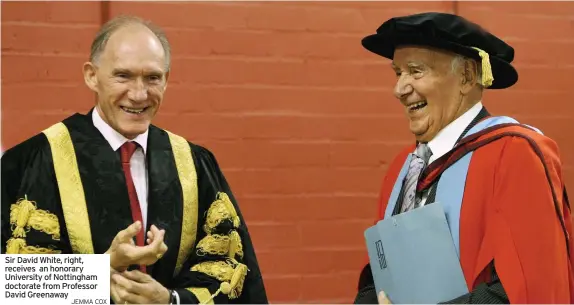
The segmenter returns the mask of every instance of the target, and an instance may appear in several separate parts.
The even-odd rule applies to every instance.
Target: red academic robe
[[[474,151],[469,168],[462,204],[460,218],[460,259],[465,278],[470,291],[490,277],[489,264],[494,260],[497,273],[511,303],[574,303],[573,259],[567,254],[574,251],[573,242],[567,238],[572,235],[572,219],[566,196],[562,173],[562,167],[556,142],[547,137],[524,127],[508,126],[478,134],[468,145],[490,142]],[[394,183],[408,154],[416,148],[412,146],[402,151],[391,164],[382,186],[379,208],[379,219],[383,219]],[[455,158],[454,154],[444,159]]]

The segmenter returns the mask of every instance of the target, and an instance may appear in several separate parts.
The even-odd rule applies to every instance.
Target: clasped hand
[[[150,276],[137,270],[131,271],[126,271],[130,265],[152,265],[160,259],[167,250],[164,240],[165,230],[159,230],[154,224],[147,233],[147,246],[136,246],[133,239],[142,228],[141,222],[137,221],[124,230],[120,231],[115,237],[111,245],[106,254],[110,254],[110,289],[112,300],[117,304],[127,303],[136,304],[168,304],[170,296],[168,290],[158,282]]]
[[[113,240],[111,246],[105,253],[110,255],[110,265],[113,270],[120,272],[125,271],[131,265],[153,265],[167,251],[167,247],[163,241],[166,230],[160,230],[153,224],[150,230],[147,234],[147,245],[139,247],[135,245],[133,239],[142,228],[141,222],[137,221],[118,233]]]

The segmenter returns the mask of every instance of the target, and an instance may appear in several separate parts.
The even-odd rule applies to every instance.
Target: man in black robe
[[[1,179],[2,216],[1,220],[2,254],[47,253],[110,253],[111,297],[115,303],[175,304],[212,303],[267,303],[266,293],[251,239],[238,205],[214,156],[210,151],[170,132],[150,124],[160,106],[166,89],[170,66],[170,48],[164,33],[153,25],[136,17],[118,17],[105,24],[92,43],[90,60],[83,66],[85,84],[98,95],[96,105],[87,115],[75,114],[6,151],[1,160],[2,174]]]

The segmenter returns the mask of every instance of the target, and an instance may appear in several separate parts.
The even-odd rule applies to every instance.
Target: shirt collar
[[[108,142],[114,151],[118,149],[126,142],[131,140],[126,138],[115,130],[101,118],[97,107],[96,106],[92,112],[92,120],[94,125],[100,132]],[[149,129],[143,133],[139,135],[133,140],[141,146],[145,155],[147,151],[147,144]]]
[[[428,142],[428,145],[432,152],[432,155],[429,161],[429,163],[441,157],[450,151],[455,145],[458,139],[467,127],[481,111],[483,107],[482,103],[480,101],[462,115],[456,119],[440,131],[435,138]]]

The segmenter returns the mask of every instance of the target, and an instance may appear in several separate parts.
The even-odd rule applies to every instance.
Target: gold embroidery
[[[26,241],[21,238],[12,238],[7,241],[6,254],[59,254],[62,252],[58,250],[26,245]]]
[[[56,240],[59,240],[60,234],[59,222],[57,216],[46,211],[37,209],[35,201],[30,201],[26,198],[20,200],[16,203],[11,205],[10,210],[10,222],[12,226],[13,236],[16,237],[25,237],[27,232],[32,228],[50,235]]]
[[[220,284],[220,291],[229,296],[230,299],[234,299],[239,297],[242,291],[245,278],[248,270],[246,265],[242,264],[238,264],[235,268],[231,279],[229,283],[225,282]]]
[[[241,259],[243,256],[243,251],[242,247],[241,240],[238,233],[234,230],[228,235],[220,235],[218,234],[208,235],[201,240],[199,242],[197,246],[197,253],[199,256],[203,256],[207,254],[218,255],[227,255],[231,258],[235,258],[236,253]]]
[[[209,234],[222,222],[226,219],[232,220],[234,228],[238,228],[240,224],[240,219],[236,212],[232,202],[226,193],[220,192],[217,195],[217,199],[213,202],[208,211],[206,221],[204,227],[205,232]]]
[[[230,282],[230,289],[224,289],[227,290],[222,292],[229,295],[230,299],[234,299],[239,297],[242,291],[244,283],[248,270],[247,266],[243,264],[238,264],[235,269],[232,278]]]
[[[190,271],[197,271],[218,279],[221,283],[219,288],[209,299],[210,302],[220,293],[226,294],[231,300],[240,297],[248,270],[246,265],[239,263],[235,260],[235,255],[243,256],[243,248],[239,234],[236,230],[232,230],[229,235],[211,234],[217,226],[227,219],[231,220],[235,228],[238,228],[240,224],[240,219],[227,193],[219,192],[216,199],[209,208],[204,226],[204,230],[208,235],[198,243],[197,254],[201,256],[207,253],[222,255],[228,254],[227,262],[221,261],[208,261],[200,263],[192,267]]]
[[[71,245],[74,253],[79,254],[90,254],[94,253],[89,219],[83,187],[80,176],[74,148],[69,132],[66,126],[60,122],[43,131],[47,138],[50,144],[55,172],[60,194],[62,207],[65,221]]]
[[[195,295],[199,302],[199,304],[214,304],[214,303],[211,297],[211,294],[207,288],[197,288],[193,287],[195,288],[185,288],[189,291]]]
[[[228,253],[229,247],[229,237],[224,235],[208,235],[201,240],[200,240],[197,246],[197,253],[199,256],[203,256],[207,254],[218,255],[224,255]]]
[[[185,261],[188,257],[195,243],[197,231],[198,211],[198,196],[197,175],[191,149],[187,141],[183,138],[170,132],[166,132],[168,133],[182,189],[183,199],[183,209],[181,235],[178,255],[174,272],[174,275],[179,273]]]
[[[56,215],[55,215],[43,210],[36,210],[34,214],[31,217],[28,222],[29,226],[36,230],[41,231],[52,236],[56,240],[60,240],[60,232],[59,221]]]
[[[25,237],[25,231],[30,231],[25,229],[25,227],[28,227],[28,221],[33,210],[37,209],[36,208],[35,204],[27,200],[20,199],[16,204],[11,205],[10,210],[10,223],[14,226],[13,231],[13,236],[18,237]]]
[[[191,271],[195,271],[200,272],[215,278],[221,281],[230,281],[234,271],[233,267],[224,261],[206,261],[195,265],[191,269]]]
[[[239,236],[238,232],[234,230],[230,234],[230,238],[229,251],[228,256],[233,259],[235,259],[235,255],[237,254],[241,258],[243,258],[243,247],[240,236]]]
[[[222,282],[216,292],[211,296],[209,300],[213,300],[218,294],[222,292],[224,294],[228,295],[230,299],[234,299],[238,298],[243,290],[243,285],[245,282],[245,278],[247,275],[248,268],[244,264],[236,263],[235,269],[232,269],[231,275],[227,281],[222,281]],[[230,269],[232,267],[228,265]],[[226,279],[228,276],[226,273]]]

